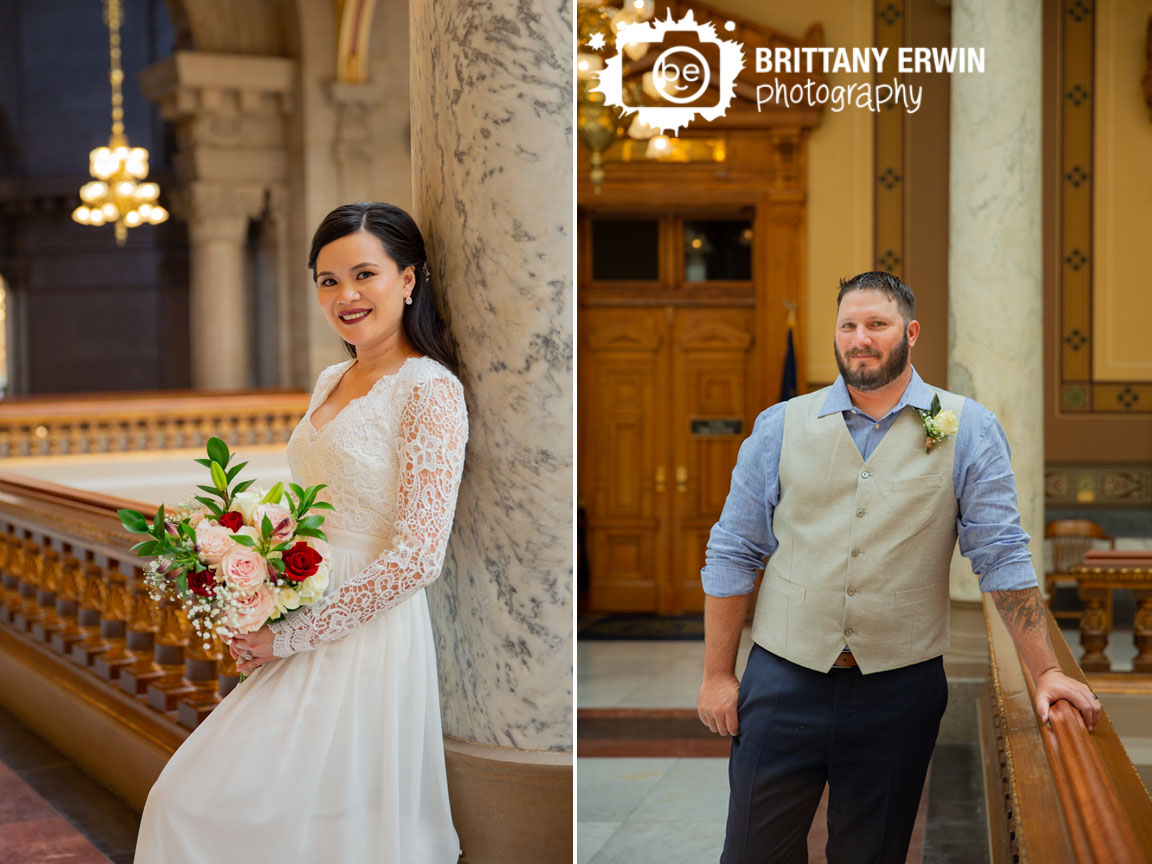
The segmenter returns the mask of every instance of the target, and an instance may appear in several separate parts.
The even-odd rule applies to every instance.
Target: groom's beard
[[[895,380],[904,370],[908,362],[909,346],[907,331],[899,345],[895,347],[887,360],[882,362],[881,367],[874,369],[861,368],[856,370],[851,370],[834,341],[834,351],[838,368],[846,384],[858,390],[869,391],[881,388]]]

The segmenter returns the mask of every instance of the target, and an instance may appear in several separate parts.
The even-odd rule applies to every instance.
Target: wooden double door
[[[753,371],[755,312],[750,268],[714,272],[687,253],[702,222],[666,213],[655,220],[662,262],[642,278],[613,279],[598,271],[590,247],[582,254],[579,320],[579,500],[585,511],[585,537],[589,576],[588,606],[591,611],[682,613],[702,610],[704,598],[700,578],[709,531],[721,513],[739,448],[759,410]],[[586,215],[581,224],[581,244],[588,247],[596,241],[594,218]],[[720,236],[742,230],[741,214],[726,214],[719,229]],[[722,237],[708,245],[723,247]]]

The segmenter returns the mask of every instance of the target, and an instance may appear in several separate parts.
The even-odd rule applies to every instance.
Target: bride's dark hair
[[[416,281],[411,295],[413,303],[404,307],[401,322],[404,334],[417,351],[435,360],[455,374],[459,370],[454,342],[437,306],[428,272],[424,240],[417,226],[407,212],[393,205],[375,202],[360,202],[337,207],[326,216],[315,232],[307,264],[315,281],[317,256],[324,246],[345,236],[361,231],[368,231],[380,241],[385,251],[401,270],[413,265]],[[356,357],[355,347],[345,341],[344,346],[352,357]]]

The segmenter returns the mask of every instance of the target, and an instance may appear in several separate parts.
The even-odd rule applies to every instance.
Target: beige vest
[[[846,643],[864,674],[905,666],[944,654],[949,645],[949,568],[956,541],[957,502],[952,481],[955,437],[945,439],[925,454],[925,432],[917,410],[906,405],[868,460],[862,459],[840,412],[817,417],[830,388],[791,399],[786,408],[780,467],[780,500],[774,511],[772,526],[779,545],[767,562],[753,621],[753,640],[764,648],[799,665],[827,672]],[[964,397],[937,389],[943,410],[952,409],[960,420]]]

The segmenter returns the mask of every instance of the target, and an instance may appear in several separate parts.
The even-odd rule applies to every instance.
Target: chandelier
[[[90,151],[90,174],[94,179],[82,186],[78,194],[83,202],[71,215],[75,222],[93,226],[114,224],[117,246],[124,246],[129,229],[148,223],[155,225],[166,221],[169,214],[157,201],[160,190],[156,182],[143,182],[148,176],[148,151],[139,147],[130,148],[124,133],[120,29],[122,19],[121,0],[105,0],[105,16],[109,31],[112,122],[109,144]]]

